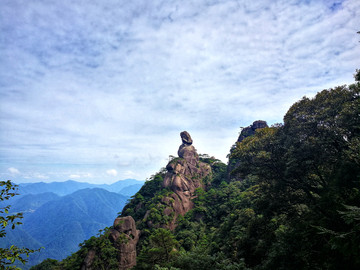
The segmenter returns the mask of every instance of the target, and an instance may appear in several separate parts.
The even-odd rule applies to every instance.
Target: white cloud
[[[130,170],[128,170],[124,172],[123,175],[125,178],[130,178],[139,177],[137,176],[139,175],[134,172]]]
[[[35,175],[34,173],[34,178],[41,179],[48,179],[50,178],[46,175],[41,173],[36,173]]]
[[[50,175],[46,170],[64,168],[64,176],[88,177],[80,170],[91,171],[93,176],[100,176],[110,166],[120,166],[118,177],[123,170],[135,171],[144,179],[164,165],[162,161],[170,154],[175,154],[180,143],[178,132],[188,130],[193,136],[195,145],[201,151],[225,160],[229,148],[236,139],[239,126],[246,126],[258,119],[268,120],[270,124],[281,121],[289,106],[304,95],[311,95],[327,87],[353,82],[352,74],[358,66],[359,50],[358,19],[360,15],[360,2],[356,0],[341,1],[341,5],[332,6],[332,1],[198,1],[128,1],[121,4],[114,0],[98,2],[36,1],[5,0],[0,15],[4,41],[0,47],[2,58],[0,73],[1,80],[0,89],[0,158],[10,163],[3,165],[3,171],[12,166],[22,168],[26,165],[37,169],[44,168],[43,175]]]
[[[78,173],[76,174],[70,174],[69,177],[71,179],[88,178],[90,178],[94,176],[90,173]]]
[[[9,167],[11,168],[8,168],[8,172],[13,175],[21,174],[19,173],[21,172],[17,169],[13,167]]]
[[[111,176],[117,176],[118,173],[117,170],[113,169],[110,169],[106,171],[107,174]]]

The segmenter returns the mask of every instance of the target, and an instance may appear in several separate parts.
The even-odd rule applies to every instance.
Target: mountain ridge
[[[43,182],[23,183],[18,184],[18,192],[20,195],[31,194],[36,194],[48,192],[52,192],[60,196],[68,195],[78,190],[88,188],[102,188],[109,191],[119,193],[123,189],[129,186],[134,185],[140,185],[144,183],[144,180],[127,179],[123,179],[125,180],[120,180],[111,184],[93,184],[86,182],[80,182],[73,180],[69,180],[61,182],[51,182],[47,183]]]
[[[15,230],[8,230],[7,238],[0,245],[0,247],[6,247],[14,244],[18,246],[26,246],[33,249],[44,248],[30,257],[29,262],[23,269],[28,269],[33,265],[39,263],[45,259],[50,258],[60,260],[79,249],[79,244],[89,238],[98,234],[99,230],[112,225],[114,219],[122,209],[130,197],[118,193],[105,190],[106,189],[95,187],[97,188],[84,188],[64,196],[60,196],[50,192],[34,194],[28,194],[21,196],[18,200],[13,203],[14,207],[12,210],[26,211],[22,220],[23,224],[16,227]],[[33,211],[28,211],[30,207]]]

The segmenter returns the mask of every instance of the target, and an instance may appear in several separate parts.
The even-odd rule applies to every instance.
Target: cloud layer
[[[71,175],[87,181],[101,182],[112,181],[129,176],[144,179],[166,164],[167,155],[175,155],[180,142],[179,131],[189,130],[200,153],[213,155],[224,160],[230,146],[236,139],[240,126],[246,126],[258,119],[267,120],[270,124],[282,121],[282,117],[291,104],[305,95],[310,96],[323,89],[353,81],[352,75],[358,66],[359,52],[359,32],[360,2],[355,0],[341,1],[197,1],[100,1],[37,1],[3,0],[0,16],[1,37],[0,50],[2,61],[0,65],[0,167],[3,177],[10,177],[8,168],[18,168],[20,180],[65,180]],[[116,171],[118,175],[109,173],[109,167]]]

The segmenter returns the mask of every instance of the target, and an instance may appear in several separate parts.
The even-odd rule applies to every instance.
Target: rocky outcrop
[[[139,239],[140,231],[136,229],[135,220],[130,216],[125,217],[119,217],[115,219],[114,223],[113,228],[110,233],[110,239],[118,250],[119,251],[118,256],[119,270],[124,270],[129,269],[136,265],[136,245]]]
[[[130,216],[125,217],[119,217],[115,219],[112,229],[110,229],[109,239],[110,239],[113,245],[118,251],[117,255],[118,267],[119,270],[126,270],[131,268],[136,265],[136,245],[139,239],[140,231],[136,229],[135,220]],[[96,258],[96,251],[92,249],[87,254],[84,260],[82,265],[81,270],[96,270],[93,266],[94,259]]]
[[[180,133],[182,141],[178,151],[178,157],[169,162],[167,166],[166,165],[167,172],[164,178],[163,187],[170,188],[173,192],[171,195],[171,200],[168,196],[163,199],[164,202],[170,206],[166,209],[167,215],[173,214],[174,218],[168,227],[171,229],[175,229],[175,223],[176,219],[179,215],[183,215],[187,212],[192,209],[194,205],[192,200],[195,196],[195,190],[200,187],[204,188],[204,184],[202,180],[211,173],[211,169],[209,165],[198,160],[200,159],[194,146],[192,145],[193,141],[189,133],[185,131]]]

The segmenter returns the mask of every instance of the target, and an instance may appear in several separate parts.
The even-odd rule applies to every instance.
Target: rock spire
[[[164,178],[163,185],[164,187],[168,187],[174,192],[171,196],[172,200],[168,198],[164,198],[165,201],[173,201],[171,207],[174,210],[168,209],[169,214],[174,213],[174,220],[172,224],[170,224],[170,229],[175,229],[175,221],[178,215],[183,215],[194,207],[192,200],[195,196],[195,190],[200,187],[204,188],[203,178],[210,174],[211,170],[209,165],[200,161],[199,160],[199,156],[194,146],[192,145],[193,141],[190,135],[187,131],[182,131],[180,135],[182,142],[179,148],[178,153],[179,158],[176,158],[168,163],[166,167],[167,172]]]

